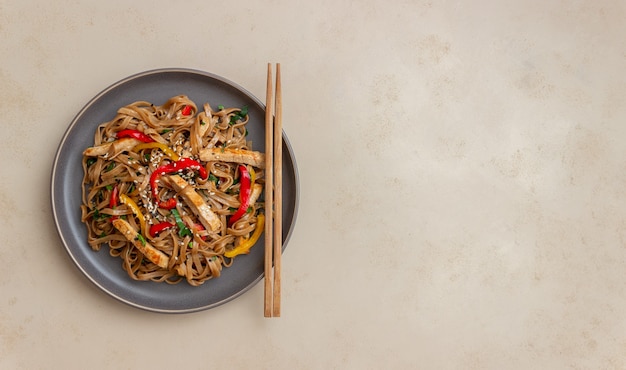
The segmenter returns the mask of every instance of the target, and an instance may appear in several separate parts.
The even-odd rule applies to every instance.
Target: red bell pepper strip
[[[114,208],[119,204],[119,193],[118,184],[115,184],[111,192],[109,203],[109,207],[113,209]],[[115,216],[111,216],[111,220],[117,219],[119,217]]]
[[[232,226],[232,224],[238,220],[246,213],[249,206],[250,197],[251,191],[251,178],[250,174],[245,165],[239,165],[238,167],[240,174],[240,205],[238,209],[230,218],[228,222],[228,226]]]
[[[150,236],[154,237],[160,233],[161,232],[170,228],[174,227],[174,224],[173,224],[169,222],[160,222],[162,223],[155,224],[150,226],[149,232]]]
[[[120,138],[134,138],[139,140],[145,143],[154,142],[155,140],[150,137],[142,132],[141,132],[137,130],[130,129],[127,129],[117,132],[117,137]]]
[[[166,201],[159,201],[158,179],[163,175],[180,171],[187,169],[190,169],[198,171],[199,175],[202,179],[207,179],[208,175],[207,171],[201,163],[190,158],[182,158],[175,162],[157,168],[151,175],[150,182],[152,194],[160,208],[171,209],[176,206],[176,198],[171,198]]]
[[[160,201],[158,202],[158,206],[161,208],[170,210],[175,208],[177,204],[177,201],[175,197],[173,197],[165,201]]]
[[[187,116],[191,114],[192,107],[190,105],[186,105],[182,108],[181,113],[181,114]]]
[[[196,230],[194,231],[201,232],[206,230],[206,228],[200,223],[194,223],[194,227]],[[205,241],[207,240],[207,236],[202,236],[201,239]]]
[[[111,192],[109,204],[110,209],[111,208],[113,208],[118,205],[119,199],[119,191],[118,186],[119,185],[115,184]]]

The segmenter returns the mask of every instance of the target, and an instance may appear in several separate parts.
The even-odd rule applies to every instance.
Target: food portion
[[[206,102],[200,111],[193,101],[184,96],[176,96],[159,106],[141,100],[120,108],[114,119],[99,125],[95,132],[93,146],[83,151],[82,218],[88,229],[88,242],[93,250],[100,250],[103,245],[107,246],[111,255],[121,259],[123,268],[132,279],[176,283],[184,280],[195,287],[209,279],[219,277],[222,269],[231,265],[236,256],[248,253],[262,234],[264,222],[262,193],[264,181],[264,154],[252,149],[252,143],[247,140],[247,124],[249,119],[247,107],[227,108],[220,105],[215,110]]]

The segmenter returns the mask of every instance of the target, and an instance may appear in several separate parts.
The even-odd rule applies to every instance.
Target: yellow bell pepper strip
[[[147,227],[146,223],[145,218],[138,205],[129,197],[125,194],[120,194],[119,199],[121,203],[129,207],[139,220],[140,225],[141,229],[141,234],[147,236]]]
[[[252,235],[249,239],[244,239],[244,241],[234,248],[225,252],[224,256],[230,258],[234,257],[241,254],[247,254],[250,252],[250,248],[257,242],[264,230],[264,224],[265,218],[263,214],[259,214],[257,217],[257,225]]]
[[[179,155],[166,145],[162,143],[154,142],[150,142],[148,143],[142,143],[135,146],[132,150],[136,152],[143,149],[148,149],[157,148],[161,150],[162,151],[174,161],[178,161],[180,159]]]
[[[250,176],[251,187],[255,182],[256,178],[256,173],[252,167],[252,166],[247,170],[249,170]]]

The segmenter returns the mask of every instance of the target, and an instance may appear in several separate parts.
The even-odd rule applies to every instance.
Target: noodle
[[[108,245],[110,255],[121,259],[122,268],[135,280],[175,283],[184,280],[196,287],[209,279],[219,277],[223,268],[232,265],[234,257],[226,257],[225,253],[239,250],[238,246],[249,245],[264,203],[259,198],[264,184],[263,154],[251,150],[251,143],[246,140],[247,108],[225,108],[220,106],[214,111],[207,102],[198,113],[196,104],[184,95],[172,97],[160,107],[142,100],[120,108],[115,118],[98,126],[94,136],[94,146],[84,150],[82,161],[83,172],[81,218],[88,230],[88,244],[96,252],[104,245]]]

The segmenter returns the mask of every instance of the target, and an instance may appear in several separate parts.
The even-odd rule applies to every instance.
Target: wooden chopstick
[[[265,124],[265,149],[266,153],[265,174],[265,222],[264,239],[265,243],[264,266],[265,279],[264,280],[264,317],[272,317],[273,311],[273,287],[272,274],[273,252],[273,216],[272,212],[273,204],[273,121],[272,106],[273,102],[272,75],[272,66],[268,62],[267,78]]]
[[[281,267],[282,245],[282,98],[281,75],[280,63],[276,63],[276,85],[275,108],[274,131],[274,214],[274,249],[273,253],[274,263],[273,290],[273,317],[280,317],[281,307]]]
[[[280,63],[276,63],[276,84],[275,97],[272,87],[272,64],[268,63],[266,92],[265,137],[266,158],[265,209],[265,250],[264,269],[265,273],[264,286],[264,317],[280,317],[281,309],[281,267],[282,245],[282,114],[282,95]],[[275,98],[274,110],[272,103]]]

